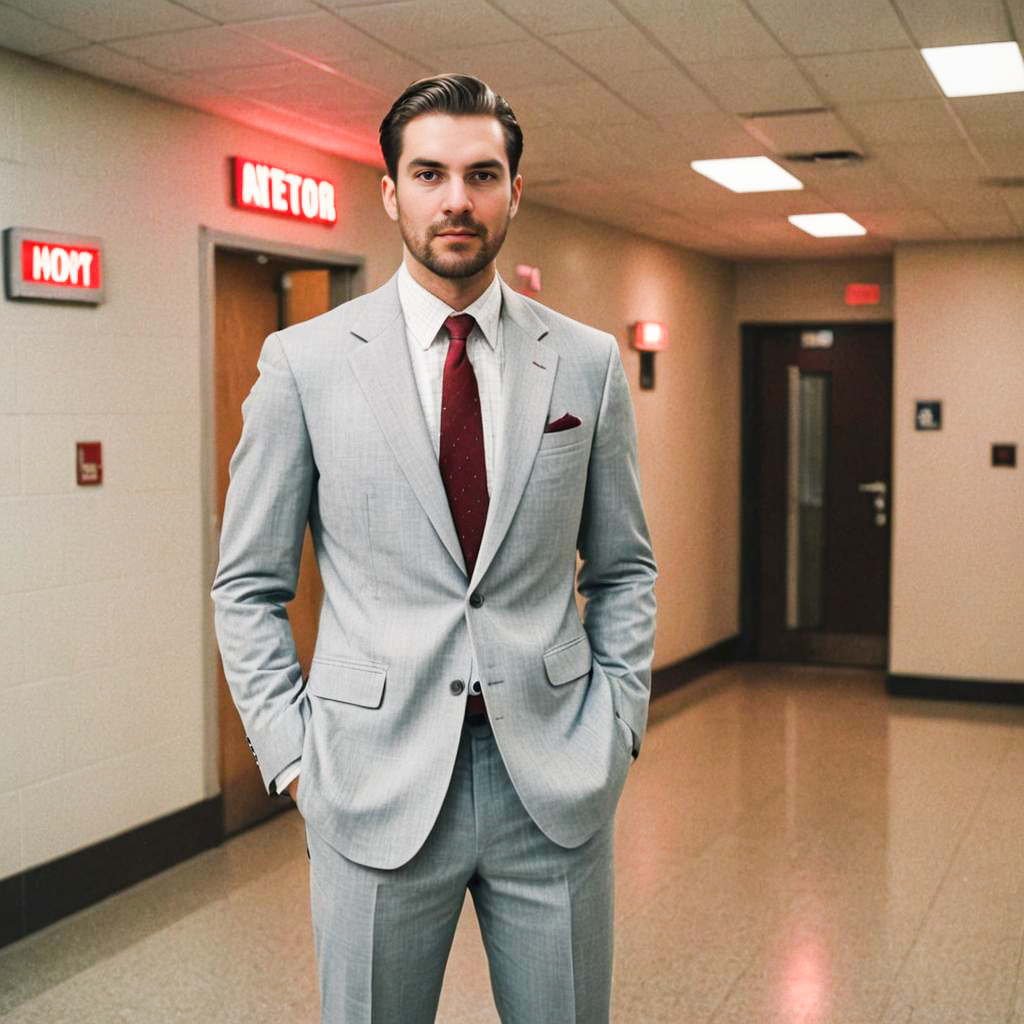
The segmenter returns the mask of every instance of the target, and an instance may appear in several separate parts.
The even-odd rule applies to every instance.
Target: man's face
[[[486,269],[493,262],[504,241],[509,223],[517,211],[522,185],[521,175],[511,181],[503,133],[499,121],[492,116],[431,113],[412,118],[404,127],[396,181],[385,175],[381,186],[386,213],[398,223],[407,249],[426,270],[442,278],[469,278]]]

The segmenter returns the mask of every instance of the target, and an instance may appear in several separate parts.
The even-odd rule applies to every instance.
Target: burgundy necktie
[[[472,575],[484,529],[488,508],[488,495],[481,411],[476,377],[466,351],[466,341],[475,322],[470,314],[458,314],[448,318],[444,324],[451,338],[444,368],[440,430],[439,468],[466,563],[468,575]]]

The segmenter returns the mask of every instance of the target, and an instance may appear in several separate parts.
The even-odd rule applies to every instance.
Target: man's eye
[[[489,181],[497,179],[494,172],[488,171],[475,172],[475,179],[482,181]]]
[[[437,172],[430,170],[424,170],[417,173],[417,178],[426,181],[431,181],[435,180]]]

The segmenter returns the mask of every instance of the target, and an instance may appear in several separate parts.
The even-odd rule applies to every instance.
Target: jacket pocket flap
[[[307,685],[310,692],[317,696],[369,708],[379,708],[382,702],[387,666],[372,662],[359,662],[314,656]]]
[[[543,657],[549,682],[553,685],[561,685],[589,673],[592,665],[592,652],[586,633],[564,644],[560,644],[544,653]]]

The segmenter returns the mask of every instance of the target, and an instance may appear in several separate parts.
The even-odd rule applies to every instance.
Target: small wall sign
[[[37,299],[94,304],[103,302],[103,243],[99,238],[31,228],[9,228],[4,232],[5,292],[8,299]]]
[[[930,401],[916,401],[915,428],[920,431],[942,430],[942,401],[930,400]]]
[[[102,442],[77,442],[76,446],[77,454],[76,461],[77,483],[81,486],[97,486],[102,484]]]
[[[1016,467],[1016,444],[1012,443],[994,443],[992,446],[992,466],[1014,468]]]

